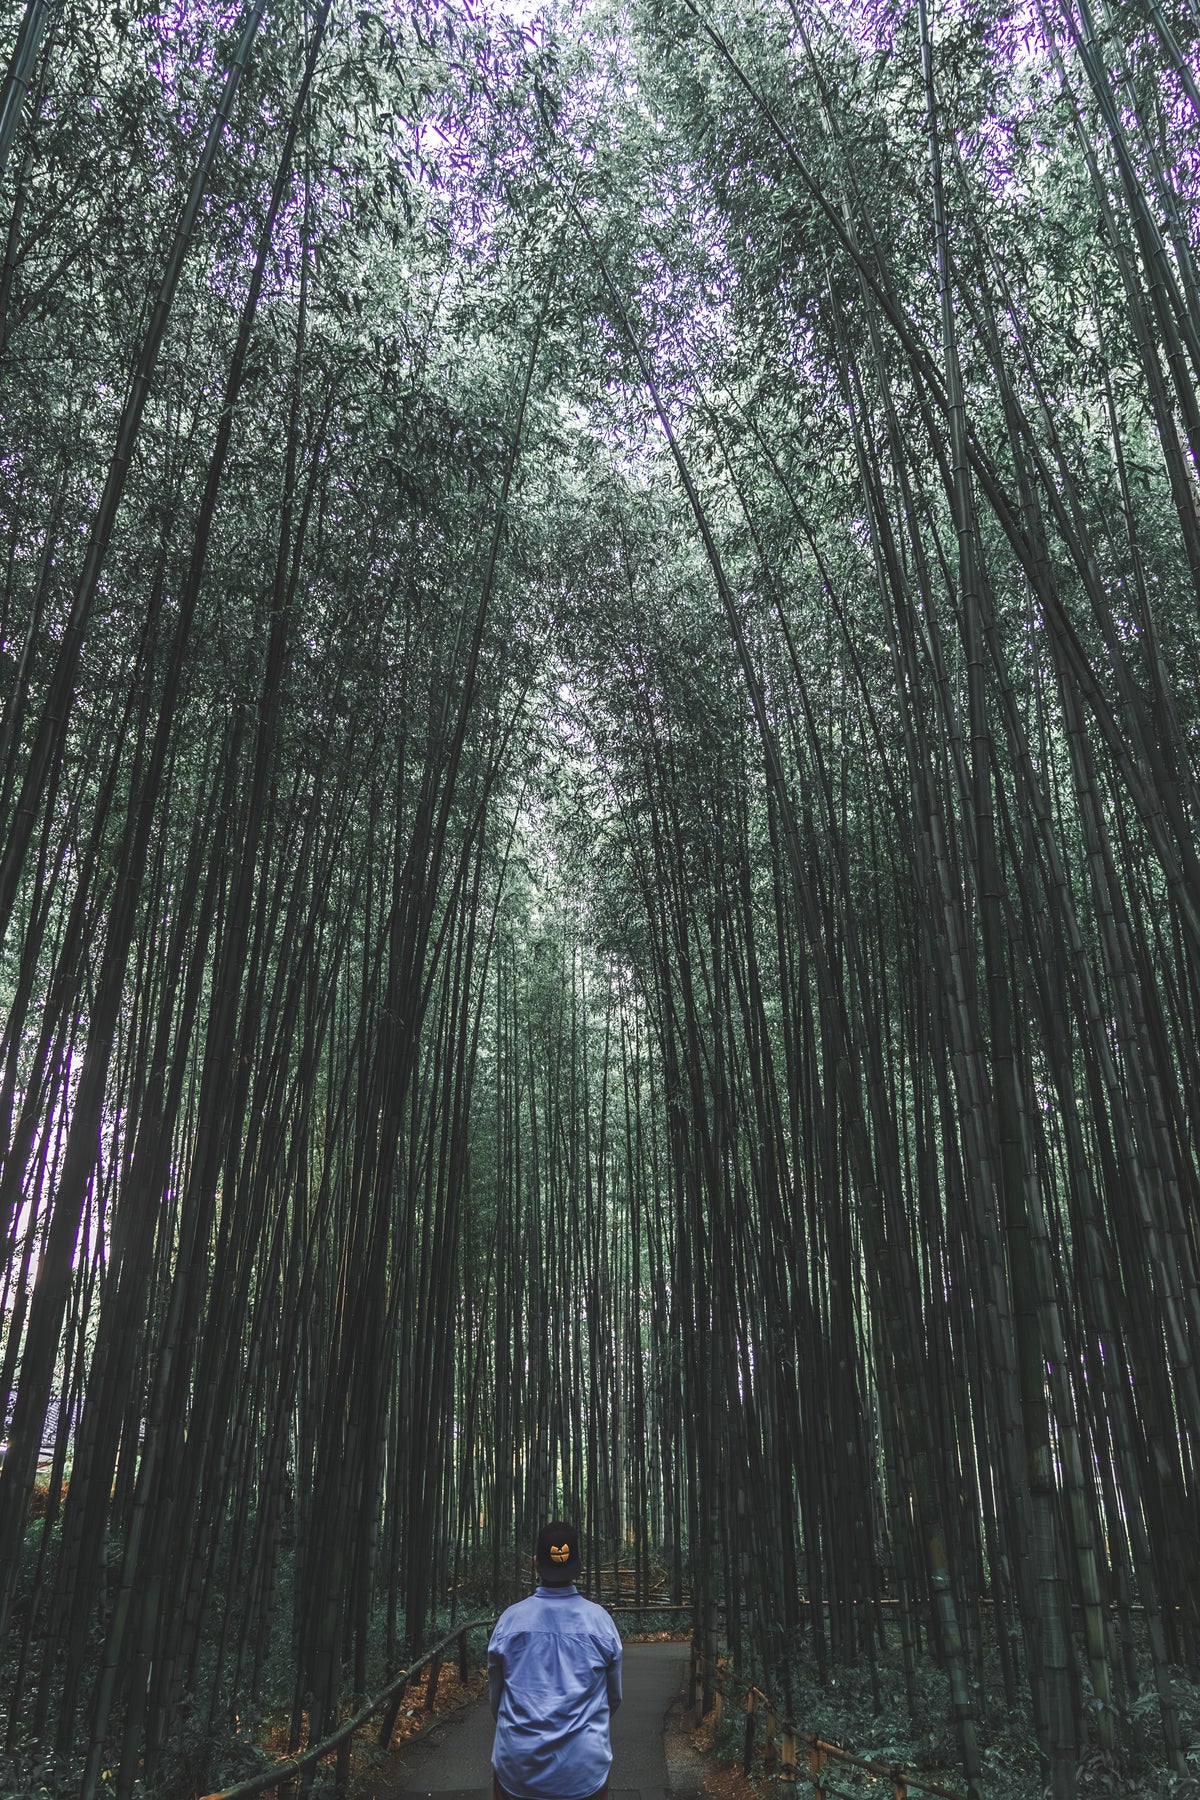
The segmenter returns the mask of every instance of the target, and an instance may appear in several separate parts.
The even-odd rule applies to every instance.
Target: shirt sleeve
[[[622,1662],[623,1652],[620,1638],[616,1635],[612,1658],[606,1669],[607,1694],[610,1713],[616,1712],[622,1700]]]

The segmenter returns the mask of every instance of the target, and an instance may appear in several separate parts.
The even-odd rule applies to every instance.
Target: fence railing
[[[746,1713],[741,1757],[744,1773],[749,1776],[756,1752],[761,1718],[763,1763],[768,1774],[777,1774],[781,1784],[795,1794],[795,1785],[800,1779],[799,1758],[802,1746],[807,1760],[807,1777],[812,1786],[812,1800],[839,1800],[826,1778],[826,1768],[850,1767],[890,1782],[892,1800],[908,1800],[908,1795],[928,1795],[937,1800],[966,1800],[963,1795],[895,1765],[861,1758],[814,1733],[802,1733],[791,1720],[782,1720],[774,1701],[758,1687],[739,1683],[728,1669],[704,1655],[692,1644],[687,1703],[697,1725],[706,1713],[705,1696],[710,1690],[715,1721],[720,1722],[727,1699]]]
[[[425,1670],[425,1710],[432,1711],[435,1704],[438,1680],[450,1646],[455,1646],[460,1679],[465,1683],[470,1671],[468,1633],[483,1626],[490,1628],[496,1615],[488,1614],[464,1622],[392,1679],[384,1689],[316,1745],[279,1761],[234,1785],[208,1795],[202,1800],[249,1800],[274,1788],[281,1800],[292,1791],[297,1780],[332,1755],[338,1756],[337,1781],[339,1791],[345,1788],[349,1775],[350,1743],[356,1733],[378,1715],[383,1715],[377,1741],[385,1749],[390,1742],[400,1709],[409,1686]]]

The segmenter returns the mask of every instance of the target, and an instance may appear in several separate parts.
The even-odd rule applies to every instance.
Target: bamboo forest
[[[325,1735],[446,1631],[525,1594],[540,1523],[578,1521],[585,1592],[673,1608],[677,1633],[808,1731],[843,1736],[974,1800],[1200,1795],[1200,7],[1195,0],[411,0],[2,0],[0,140],[0,1793],[24,1800],[190,1800]],[[290,1791],[333,1792],[328,1764]]]

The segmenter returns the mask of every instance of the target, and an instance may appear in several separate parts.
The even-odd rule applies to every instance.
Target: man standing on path
[[[535,1553],[539,1585],[532,1596],[508,1608],[497,1622],[488,1646],[489,1701],[496,1726],[493,1752],[494,1800],[603,1800],[611,1764],[610,1715],[621,1704],[621,1640],[610,1614],[578,1593],[575,1583],[580,1567],[578,1531],[571,1525],[552,1520],[539,1534]]]

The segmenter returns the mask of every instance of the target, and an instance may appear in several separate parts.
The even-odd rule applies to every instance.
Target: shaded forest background
[[[1200,227],[1195,0],[634,1],[528,20],[464,5],[29,3],[5,9],[0,107],[0,1018],[0,1228],[4,1232],[0,1593],[6,1792],[179,1792],[181,1740],[209,1779],[243,1720],[272,1705],[315,1738],[447,1619],[520,1592],[536,1525],[559,1509],[581,1518],[589,1583],[618,1561],[692,1605],[699,1640],[793,1705],[866,1668],[879,1707],[893,1686],[917,1733],[949,1728],[962,1780],[1016,1792],[1190,1791],[1200,1653],[1200,789]]]

